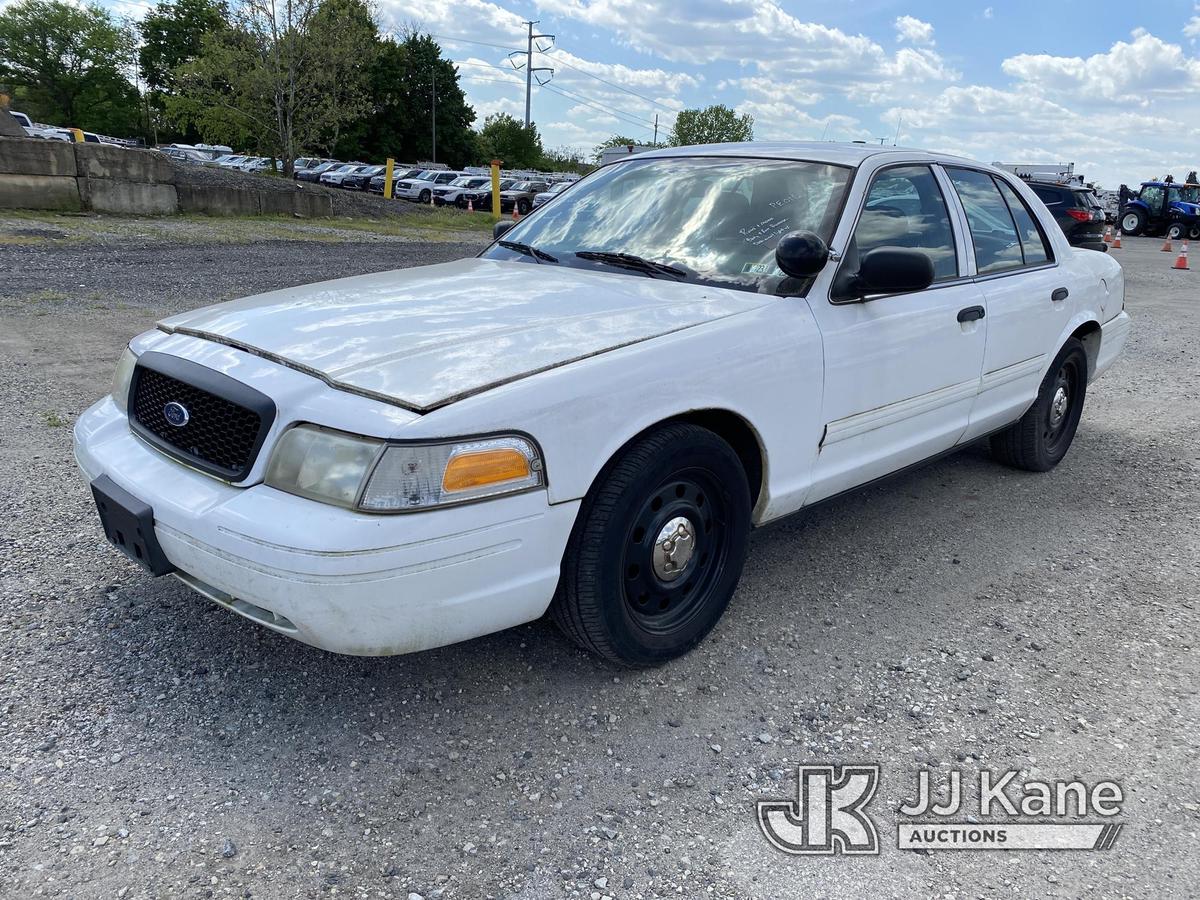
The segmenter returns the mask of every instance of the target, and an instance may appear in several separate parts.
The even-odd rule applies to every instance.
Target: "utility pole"
[[[437,105],[436,82],[436,68],[432,72],[432,109],[431,120],[432,142],[432,157],[431,162],[436,163],[436,113]]]
[[[553,46],[554,34],[534,34],[533,27],[538,24],[537,20],[524,22],[527,26],[527,51],[515,51],[509,54],[510,63],[518,70],[523,67],[526,72],[525,127],[529,129],[531,122],[531,99],[532,81],[536,72],[549,72],[550,76],[544,81],[538,76],[539,85],[547,84],[554,73],[554,69],[550,67],[533,67],[534,41],[545,39],[551,41],[545,48],[539,45],[536,49],[540,52],[545,52]],[[522,55],[526,58],[522,65],[518,65],[513,57]]]
[[[654,145],[658,144],[657,136],[658,130],[659,115],[656,112],[654,122],[654,137],[653,141]]]

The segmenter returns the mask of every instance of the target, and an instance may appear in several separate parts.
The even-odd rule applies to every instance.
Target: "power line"
[[[649,120],[640,118],[634,114],[604,104],[574,92],[554,86],[542,85],[545,89],[562,96],[566,99],[583,104],[592,108],[612,115],[624,123],[649,130],[653,130]],[[497,70],[501,72],[509,72],[505,67],[484,62],[478,62],[467,60],[450,60],[456,65],[464,65]],[[494,79],[513,84],[519,84],[515,79]]]
[[[566,61],[560,57],[561,56],[544,53],[556,63],[579,72],[584,75],[643,100],[669,112],[674,117],[678,111],[669,106],[622,85],[604,78]],[[431,33],[432,37],[447,41],[466,43],[495,48],[525,54],[525,50],[495,43]],[[557,47],[553,49],[561,50],[563,48]]]
[[[639,98],[645,101],[668,111],[673,115],[677,115],[677,110],[624,86],[608,80],[586,70],[565,61],[559,55],[550,56],[556,63],[579,72],[598,81]]]

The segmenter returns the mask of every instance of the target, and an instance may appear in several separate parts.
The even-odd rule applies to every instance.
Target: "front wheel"
[[[991,438],[992,453],[1000,461],[1013,467],[1038,472],[1045,472],[1055,467],[1065,456],[1074,438],[1081,416],[1086,394],[1088,367],[1087,355],[1080,341],[1072,337],[1065,344],[1043,380],[1037,399],[1020,420]]]
[[[1171,240],[1179,240],[1183,238],[1187,230],[1181,223],[1172,223],[1167,230],[1167,238]]]
[[[430,190],[422,190],[419,195],[419,202],[423,204],[429,204],[432,195]]]
[[[1189,240],[1200,240],[1200,224],[1195,224],[1188,228],[1188,235]]]
[[[1146,215],[1140,210],[1130,210],[1123,214],[1121,218],[1120,227],[1121,231],[1125,234],[1133,236],[1137,236],[1144,231],[1146,224]]]
[[[750,522],[751,499],[746,474],[735,451],[715,433],[697,426],[683,423],[664,426],[635,441],[614,460],[585,500],[564,557],[559,587],[551,606],[551,615],[564,633],[579,645],[614,662],[632,666],[655,666],[681,655],[699,643],[721,617],[737,585],[745,559]]]
[[[517,200],[516,206],[519,214],[524,215],[528,214],[531,210],[532,206],[531,201],[525,198],[521,198]]]

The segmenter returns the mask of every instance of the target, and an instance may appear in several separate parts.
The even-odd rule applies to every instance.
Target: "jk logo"
[[[785,853],[799,855],[822,854],[858,854],[877,855],[879,851],[878,835],[874,824],[865,811],[877,788],[880,770],[879,765],[845,765],[836,773],[833,765],[798,765],[798,795],[796,800],[762,801],[757,802],[757,816],[759,827],[772,845]]]

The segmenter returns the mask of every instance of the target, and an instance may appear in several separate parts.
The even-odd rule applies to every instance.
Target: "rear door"
[[[976,283],[986,299],[988,329],[980,391],[962,440],[969,441],[1017,420],[1034,401],[1042,379],[1057,349],[1054,345],[1067,324],[1072,306],[1067,270],[1055,260],[1051,243],[1029,205],[1005,179],[980,170],[947,166],[946,171],[969,226]]]
[[[965,430],[978,389],[984,354],[987,324],[982,294],[969,276],[965,243],[955,235],[953,209],[946,200],[947,182],[929,164],[905,164],[885,168],[874,174],[838,272],[856,272],[860,256],[878,247],[902,247],[924,251],[934,261],[935,284],[922,291],[865,298],[810,297],[810,306],[821,330],[825,356],[824,431],[807,501],[817,501],[952,448]]]

